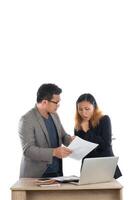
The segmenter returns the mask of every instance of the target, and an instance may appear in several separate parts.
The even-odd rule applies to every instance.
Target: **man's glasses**
[[[57,105],[59,104],[59,101],[57,102],[50,100],[48,100],[48,101],[53,103]]]

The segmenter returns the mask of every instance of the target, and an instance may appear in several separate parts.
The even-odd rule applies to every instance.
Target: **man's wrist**
[[[53,148],[53,156],[56,156],[56,153],[55,152],[56,148]]]

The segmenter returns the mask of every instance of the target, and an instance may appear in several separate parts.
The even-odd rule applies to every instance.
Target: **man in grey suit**
[[[38,177],[36,178],[50,177],[63,176],[62,167],[62,159],[70,155],[71,151],[66,147],[60,146],[63,144],[67,147],[73,138],[65,132],[63,128],[59,118],[56,112],[60,102],[60,95],[62,91],[59,87],[54,84],[48,83],[50,84],[44,84],[39,87],[37,94],[37,102],[35,107],[28,112],[23,116],[21,117],[19,125],[19,134],[22,146],[23,151],[23,155],[20,168],[20,177]]]

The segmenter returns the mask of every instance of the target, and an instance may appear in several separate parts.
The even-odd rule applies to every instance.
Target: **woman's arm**
[[[96,143],[97,143],[99,144],[98,148],[104,149],[108,147],[109,146],[111,146],[111,121],[109,117],[110,116],[104,115],[106,116],[103,116],[100,120],[98,127],[97,133],[95,135],[94,133],[89,136],[90,137],[90,141]]]

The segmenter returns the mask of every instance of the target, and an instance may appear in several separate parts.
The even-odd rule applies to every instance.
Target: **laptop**
[[[71,182],[74,184],[80,185],[89,184],[98,183],[109,182],[113,180],[113,179],[119,157],[118,157],[112,156],[114,157],[108,157],[90,158],[84,159],[83,165],[81,171],[80,177],[78,182]]]

